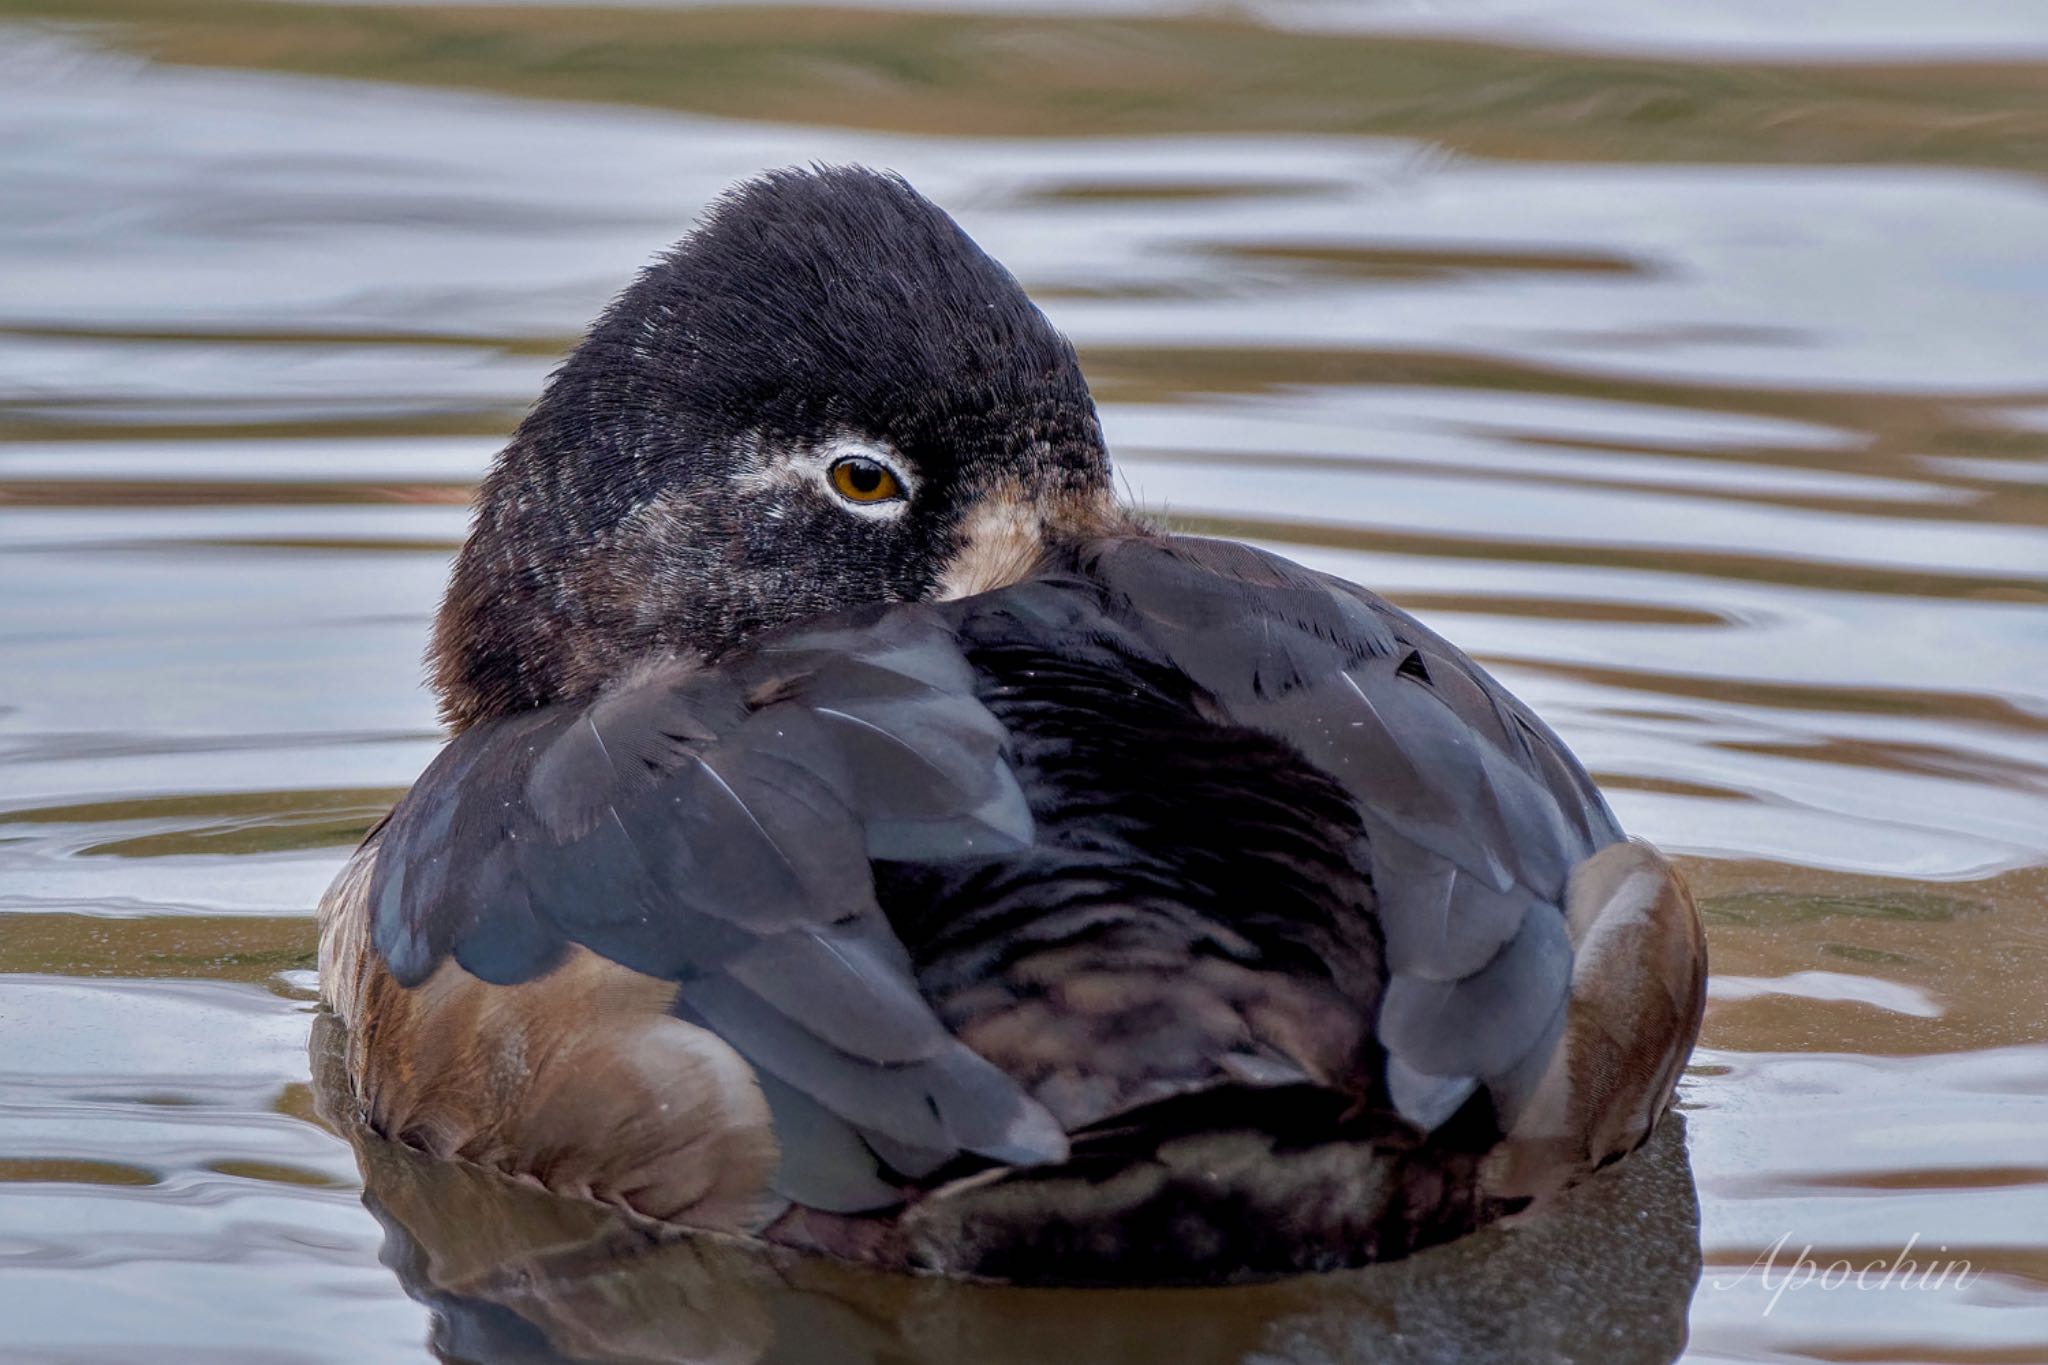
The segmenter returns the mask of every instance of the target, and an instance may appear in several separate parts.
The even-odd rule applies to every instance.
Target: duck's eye
[[[905,494],[896,475],[883,464],[868,458],[855,456],[841,459],[830,466],[829,475],[832,487],[840,496],[855,504],[874,504],[902,498]]]

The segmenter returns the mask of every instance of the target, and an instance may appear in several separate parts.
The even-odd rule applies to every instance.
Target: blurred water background
[[[1716,977],[1704,1044],[1684,1088],[1705,1270],[1689,1299],[1692,1361],[2037,1362],[2048,1358],[2048,117],[2048,4],[1725,0],[894,1],[897,8],[142,0],[0,0],[0,1356],[12,1361],[424,1359],[430,1314],[385,1266],[352,1151],[311,1112],[306,1051],[317,894],[439,743],[418,660],[473,480],[582,324],[727,183],[766,166],[820,160],[893,166],[956,214],[1077,340],[1131,491],[1183,527],[1249,537],[1383,590],[1484,659],[1577,747],[1631,829],[1685,856],[1708,919]],[[1819,1260],[1967,1259],[1968,1284],[1773,1289],[1749,1269],[1776,1244]]]

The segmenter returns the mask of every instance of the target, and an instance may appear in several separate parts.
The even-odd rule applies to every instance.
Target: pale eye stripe
[[[899,518],[917,498],[921,483],[895,451],[884,443],[844,434],[813,446],[778,447],[755,435],[741,443],[744,461],[732,484],[743,493],[784,491],[808,485],[816,487],[849,514],[880,520]],[[884,467],[896,480],[902,497],[865,504],[849,500],[832,487],[831,466],[848,457],[868,459]]]

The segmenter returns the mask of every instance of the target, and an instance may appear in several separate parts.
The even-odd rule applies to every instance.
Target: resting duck
[[[1516,1210],[1641,1144],[1668,1105],[1701,1018],[1704,949],[1693,903],[1670,864],[1622,831],[1558,738],[1463,653],[1366,590],[1241,544],[1163,534],[1117,502],[1092,401],[1070,344],[950,218],[894,176],[841,169],[775,173],[738,189],[612,304],[556,374],[487,477],[438,619],[430,659],[452,740],[346,867],[322,904],[322,994],[348,1030],[346,1071],[362,1121],[386,1136],[653,1218],[912,1270],[1037,1282],[1218,1282],[1386,1260]]]

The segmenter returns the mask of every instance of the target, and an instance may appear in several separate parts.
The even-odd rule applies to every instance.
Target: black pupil
[[[866,461],[849,462],[846,476],[848,484],[854,492],[864,495],[875,493],[882,487],[884,472],[880,466]]]

